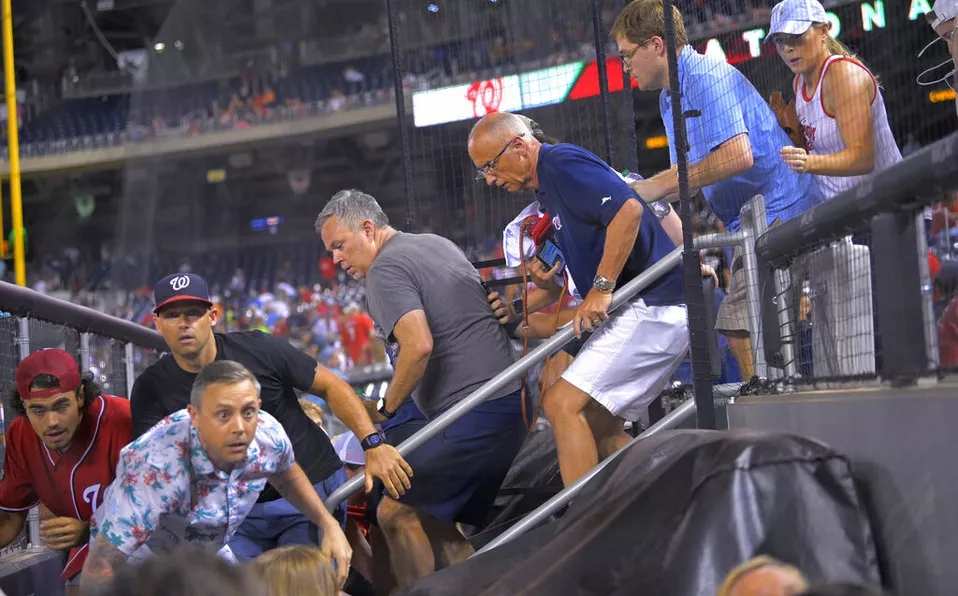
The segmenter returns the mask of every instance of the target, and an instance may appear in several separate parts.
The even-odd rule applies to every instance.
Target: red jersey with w
[[[19,416],[10,424],[6,437],[6,449],[3,468],[4,476],[0,482],[0,510],[24,513],[41,502],[57,517],[67,517],[88,521],[102,500],[103,492],[114,479],[120,452],[132,439],[132,421],[129,400],[102,394],[92,402],[86,410],[69,447],[60,454],[49,450],[24,416]],[[88,550],[88,544],[71,550],[61,577],[66,580],[81,572]]]

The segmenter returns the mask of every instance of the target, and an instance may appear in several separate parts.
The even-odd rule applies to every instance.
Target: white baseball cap
[[[815,23],[827,23],[828,21],[825,9],[819,0],[784,0],[774,6],[771,13],[771,23],[767,39],[771,39],[775,34],[802,35]]]
[[[926,15],[929,23],[935,29],[942,24],[958,17],[958,0],[936,0],[931,12]]]
[[[332,442],[336,453],[343,463],[353,465],[362,466],[366,464],[365,455],[360,442],[352,432],[346,432],[333,438]]]

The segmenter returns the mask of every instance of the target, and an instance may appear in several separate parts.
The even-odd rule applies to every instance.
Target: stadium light
[[[154,45],[154,50],[159,53],[163,52],[165,48],[165,43],[161,42],[156,42]]]

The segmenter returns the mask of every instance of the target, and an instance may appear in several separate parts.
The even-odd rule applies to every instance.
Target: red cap
[[[18,393],[22,400],[47,398],[64,392],[77,390],[81,384],[81,377],[78,365],[73,357],[64,350],[56,349],[44,349],[31,354],[21,361],[16,370],[16,381]],[[53,388],[30,391],[30,386],[38,375],[50,375],[58,379],[58,386]]]

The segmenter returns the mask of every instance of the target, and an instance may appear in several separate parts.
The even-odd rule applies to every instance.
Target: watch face
[[[671,207],[668,202],[662,201],[656,201],[650,204],[651,207],[655,216],[660,220],[664,219],[671,211]]]

